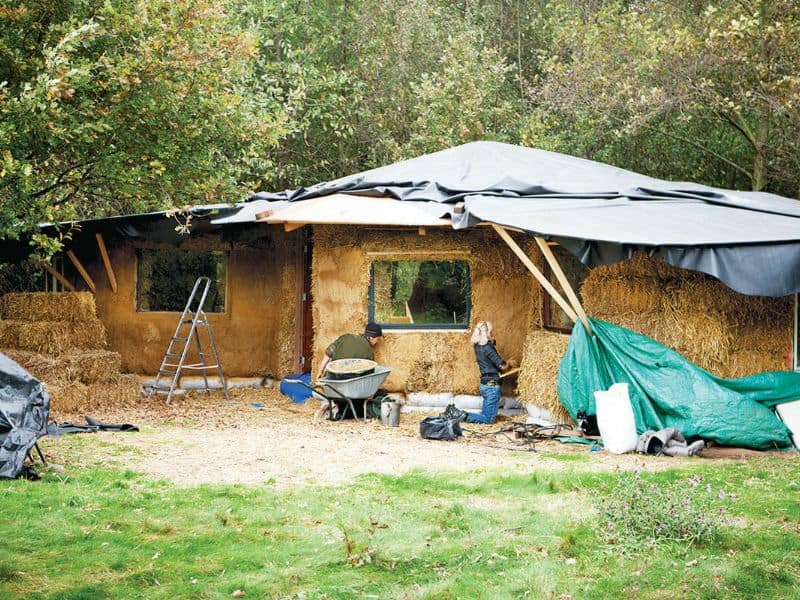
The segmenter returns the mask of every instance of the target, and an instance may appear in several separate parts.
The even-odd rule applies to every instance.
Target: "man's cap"
[[[366,337],[375,338],[382,336],[382,328],[379,324],[375,323],[368,323],[365,328],[365,332],[364,334]]]

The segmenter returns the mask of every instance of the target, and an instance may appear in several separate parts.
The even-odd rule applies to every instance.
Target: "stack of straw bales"
[[[791,344],[792,326],[792,297],[773,298],[748,296],[737,293],[715,279],[699,272],[680,269],[638,253],[630,261],[594,268],[581,287],[582,302],[588,314],[645,335],[677,351],[695,364],[721,377],[741,377],[760,372],[785,369],[785,355]],[[556,384],[558,367],[568,342],[568,336],[534,329],[527,336],[519,382],[521,399],[548,408],[556,421],[570,419],[557,397]]]
[[[134,402],[139,396],[140,388],[137,376],[120,374],[120,354],[107,350],[106,330],[96,316],[94,296],[89,292],[38,293],[10,293],[0,298],[0,351],[20,364],[45,383],[51,395],[51,405],[54,411],[71,412]]]
[[[646,335],[674,349],[699,366],[721,377],[740,377],[758,372],[785,369],[785,354],[791,342],[792,306],[790,297],[776,298],[748,296],[737,293],[712,277],[698,272],[679,269],[639,253],[632,260],[593,269],[580,290],[588,314]]]

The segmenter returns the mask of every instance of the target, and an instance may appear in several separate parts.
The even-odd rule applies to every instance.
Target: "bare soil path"
[[[103,463],[169,479],[181,486],[208,484],[259,484],[270,482],[280,487],[308,484],[332,485],[349,482],[364,473],[401,474],[417,468],[440,472],[464,472],[478,469],[520,473],[540,471],[634,469],[655,470],[678,466],[682,460],[663,457],[614,456],[603,451],[590,453],[588,446],[563,444],[551,440],[537,442],[532,452],[502,435],[489,435],[508,422],[487,426],[468,426],[468,436],[453,442],[423,440],[417,432],[422,414],[402,414],[400,428],[383,428],[377,420],[332,422],[312,418],[316,405],[295,405],[272,389],[232,391],[230,402],[221,395],[197,394],[174,398],[169,406],[161,400],[142,401],[132,406],[96,412],[90,415],[107,423],[133,423],[142,429],[137,433],[103,432],[79,435],[90,438],[80,456],[70,450],[69,436],[43,439],[40,444],[54,462]],[[53,421],[83,423],[83,414],[53,414]]]

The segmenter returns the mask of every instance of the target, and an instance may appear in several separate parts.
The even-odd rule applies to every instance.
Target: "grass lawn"
[[[798,598],[800,575],[800,459],[775,457],[736,462],[694,460],[689,468],[643,475],[650,486],[701,475],[704,483],[737,495],[726,516],[728,523],[716,541],[705,545],[649,544],[606,545],[599,536],[600,522],[594,500],[612,492],[618,473],[593,474],[591,464],[576,460],[567,473],[524,475],[483,471],[458,476],[416,471],[400,476],[363,475],[354,484],[338,487],[306,486],[280,490],[269,482],[259,486],[210,486],[182,488],[128,471],[72,466],[61,472],[49,471],[40,482],[0,481],[0,597],[69,599],[131,598],[297,598]]]

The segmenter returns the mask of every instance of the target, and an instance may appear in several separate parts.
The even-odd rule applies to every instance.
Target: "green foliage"
[[[230,13],[234,3],[203,0],[112,2],[81,0],[53,3],[18,0],[0,10],[0,83],[0,237],[16,237],[39,222],[131,212],[204,201],[239,200],[246,185],[246,169],[285,133],[288,114],[264,92],[252,94],[256,36],[238,27]]]
[[[373,264],[372,279],[374,319],[382,323],[391,322],[391,317],[405,317],[409,309],[415,324],[464,324],[468,321],[469,299],[469,264],[465,261],[380,261]]]
[[[699,598],[793,597],[800,578],[796,557],[800,549],[798,536],[785,534],[798,529],[798,461],[785,457],[732,462],[694,461],[686,468],[649,474],[648,483],[683,486],[693,475],[704,478],[695,490],[737,489],[736,514],[717,542],[698,547],[687,544],[632,544],[623,555],[598,542],[592,500],[599,490],[615,488],[620,474],[599,472],[596,455],[589,465],[554,470],[533,454],[520,461],[520,473],[415,471],[399,476],[372,474],[343,486],[205,485],[189,489],[127,471],[106,470],[98,463],[96,440],[68,435],[48,442],[67,470],[45,472],[41,482],[7,481],[0,486],[0,536],[0,597],[109,597],[122,598],[229,597],[238,588],[251,597],[544,597],[566,595],[584,598],[621,597],[636,587],[641,595],[682,597],[689,590]]]
[[[637,472],[621,473],[612,487],[597,499],[599,514],[599,532],[607,543],[620,545],[625,547],[677,542],[693,544],[707,544],[717,539],[728,518],[727,509],[736,498],[736,494],[728,494],[722,489],[716,490],[699,475],[669,483],[647,481]]]
[[[439,0],[172,0],[66,0],[59,2],[11,0],[0,7],[0,238],[28,237],[42,256],[59,251],[62,240],[35,234],[36,223],[133,212],[212,201],[240,201],[249,191],[285,189],[327,180],[476,139],[491,139],[524,144],[604,161],[653,176],[735,188],[763,189],[794,196],[800,188],[800,82],[795,67],[800,61],[800,4],[773,0],[679,2],[675,0],[533,0],[526,2]]]
[[[656,164],[656,171],[645,169],[645,173],[674,175],[686,172],[706,183],[760,190],[766,188],[794,196],[797,192],[798,136],[788,139],[785,127],[797,131],[798,77],[792,66],[800,60],[800,7],[796,3],[767,0],[684,3],[662,0],[639,3],[616,0],[602,3],[587,20],[585,12],[566,1],[551,2],[546,17],[555,42],[544,64],[544,74],[531,91],[542,111],[534,114],[526,139],[551,130],[568,145],[578,141],[588,155],[610,150],[616,164],[635,169],[639,155]]]

